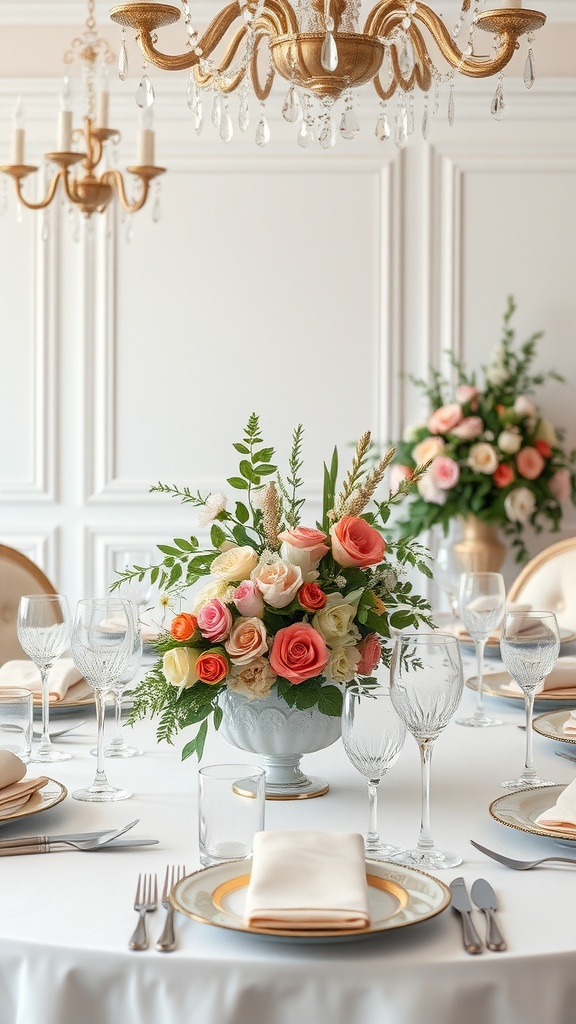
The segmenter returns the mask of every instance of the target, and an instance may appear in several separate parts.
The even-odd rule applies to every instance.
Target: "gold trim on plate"
[[[508,793],[492,801],[489,807],[489,811],[493,819],[506,826],[525,833],[576,843],[576,833],[558,829],[545,829],[538,826],[528,818],[525,811],[520,811],[524,816],[524,824],[520,817],[515,823],[502,816],[500,806],[512,803],[509,813],[512,814],[514,810],[513,801],[526,801],[540,794],[549,794],[541,808],[537,808],[537,814],[541,814],[550,807],[554,806],[561,792],[566,788],[565,784],[560,785],[556,785],[527,788]]]

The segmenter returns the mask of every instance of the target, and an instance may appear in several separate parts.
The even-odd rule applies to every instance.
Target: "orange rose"
[[[213,685],[219,683],[225,678],[229,671],[229,664],[227,660],[219,651],[213,650],[209,650],[204,652],[198,657],[195,668],[199,680],[205,683]]]
[[[174,618],[170,627],[170,634],[178,641],[183,642],[190,639],[197,629],[197,619],[192,613],[181,613]]]
[[[345,516],[330,528],[330,533],[332,540],[332,554],[337,563],[343,567],[366,567],[377,564],[383,561],[386,544],[379,532],[368,524],[365,520],[355,516]]]
[[[493,480],[495,485],[500,488],[503,488],[512,483],[515,478],[513,469],[507,463],[500,463],[493,475]]]
[[[318,584],[314,583],[304,583],[300,589],[297,596],[300,604],[306,611],[316,611],[322,608],[326,605],[327,597]]]
[[[540,439],[536,439],[534,442],[534,446],[541,456],[542,456],[546,459],[550,458],[552,454],[552,449],[550,445],[547,441]]]
[[[327,665],[329,654],[326,644],[321,634],[308,623],[294,623],[276,632],[269,660],[272,668],[278,675],[289,680],[294,685],[298,685],[308,679],[319,675]]]

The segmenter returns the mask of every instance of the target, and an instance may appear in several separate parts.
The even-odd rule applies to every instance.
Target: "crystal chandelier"
[[[95,0],[87,0],[88,14],[82,33],[72,41],[63,58],[66,68],[80,62],[84,111],[83,128],[73,129],[72,94],[69,76],[66,70],[60,98],[57,151],[45,154],[44,158],[50,169],[46,193],[42,199],[34,201],[23,195],[22,182],[39,168],[25,162],[25,133],[23,109],[19,99],[15,105],[12,141],[11,163],[0,166],[1,172],[13,179],[19,203],[31,210],[47,209],[61,187],[72,209],[77,210],[88,218],[94,213],[103,213],[115,196],[127,214],[141,210],[148,198],[150,183],[166,170],[154,165],[154,138],[149,111],[143,117],[138,135],[137,162],[126,169],[139,180],[136,196],[130,197],[120,170],[107,166],[109,158],[108,145],[115,146],[120,140],[120,132],[108,126],[109,98],[106,69],[116,58],[105,39],[98,36],[94,14]]]
[[[239,93],[238,123],[241,131],[248,129],[250,89],[260,105],[255,142],[265,146],[271,135],[264,108],[277,72],[289,85],[282,113],[288,122],[299,122],[297,142],[305,148],[316,139],[327,150],[336,143],[336,123],[342,138],[353,139],[361,128],[355,106],[357,89],[371,82],[381,103],[375,129],[376,137],[384,142],[391,134],[386,103],[395,100],[394,135],[397,145],[403,146],[414,127],[414,91],[423,93],[422,135],[427,138],[430,115],[437,112],[440,84],[448,84],[448,122],[454,123],[454,80],[456,73],[475,78],[499,76],[491,110],[497,120],[505,113],[503,72],[517,49],[519,36],[526,35],[529,43],[523,82],[529,89],[534,81],[533,36],[547,19],[539,12],[520,8],[521,0],[503,0],[500,9],[482,11],[483,0],[464,0],[452,33],[439,15],[418,0],[380,0],[366,18],[363,30],[359,32],[360,0],[297,0],[294,8],[288,0],[235,0],[220,10],[202,34],[193,26],[188,0],[182,2],[186,45],[183,54],[169,55],[157,50],[157,29],[178,21],[181,11],[172,5],[142,2],[121,4],[110,11],[111,20],[122,26],[120,77],[127,75],[126,28],[134,29],[145,61],[141,87],[151,88],[146,61],[166,71],[189,70],[187,98],[199,134],[203,121],[202,94],[212,97],[212,121],[225,143],[233,137],[233,126],[229,108],[229,94]],[[488,46],[492,35],[492,55],[481,54]],[[336,117],[337,102],[342,109]]]

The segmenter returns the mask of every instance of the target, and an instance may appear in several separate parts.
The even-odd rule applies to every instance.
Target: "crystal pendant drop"
[[[449,93],[448,106],[448,122],[450,126],[453,126],[455,118],[455,89],[453,81],[450,85]]]
[[[499,121],[504,119],[506,115],[506,106],[503,89],[503,83],[499,82],[493,99],[491,105],[491,113],[494,119]]]
[[[146,109],[153,105],[155,99],[155,95],[152,83],[147,73],[144,73],[141,79],[136,92],[136,103],[139,108]]]
[[[231,141],[233,137],[233,129],[232,120],[228,108],[228,104],[226,103],[222,112],[220,124],[220,138],[227,143]]]
[[[216,91],[213,96],[211,119],[213,127],[218,130],[220,127],[222,107],[221,102],[221,95]]]
[[[396,117],[395,134],[395,143],[398,148],[403,148],[406,144],[408,140],[408,116],[406,107],[403,103],[399,109]]]
[[[311,124],[307,121],[303,120],[300,127],[297,138],[298,144],[303,148],[308,148],[314,139],[314,132]]]
[[[527,89],[531,89],[535,81],[535,65],[533,52],[531,48],[529,48],[523,74],[523,78],[524,84]]]
[[[408,79],[414,68],[415,59],[413,47],[411,41],[405,36],[398,58],[398,62],[401,73],[404,79]]]
[[[118,75],[121,81],[125,81],[127,79],[129,70],[128,63],[128,57],[125,39],[122,38],[118,61]]]
[[[203,125],[203,114],[201,97],[199,91],[197,91],[195,103],[193,111],[194,119],[195,134],[200,135]]]
[[[302,111],[299,96],[293,85],[291,85],[288,92],[282,108],[282,116],[287,122],[294,123],[300,118]]]
[[[334,125],[331,118],[327,117],[324,122],[322,129],[319,136],[319,141],[322,148],[327,150],[334,147],[336,140],[336,133]]]
[[[386,113],[383,111],[378,117],[375,128],[375,132],[376,138],[380,141],[386,141],[390,136],[391,132]]]
[[[340,122],[339,128],[339,132],[342,137],[349,140],[355,139],[359,132],[360,127],[357,115],[353,108],[348,108],[343,111]]]
[[[256,143],[261,147],[267,145],[270,140],[270,129],[265,115],[263,112],[257,127],[255,138]]]
[[[338,53],[335,39],[331,31],[327,31],[324,37],[321,53],[321,64],[325,71],[335,71],[338,65]]]
[[[433,115],[437,115],[439,108],[439,99],[440,93],[439,84],[437,80],[435,83],[434,98]]]
[[[407,134],[409,135],[413,134],[415,127],[414,104],[414,98],[411,92],[409,99],[408,107],[407,112]]]
[[[194,110],[195,106],[197,90],[193,72],[191,70],[189,77],[187,87],[186,98],[187,104],[190,110]]]
[[[244,95],[240,104],[238,116],[238,124],[241,131],[245,132],[249,126],[250,121],[249,116],[249,107],[247,99]]]
[[[428,136],[429,124],[429,116],[428,103],[426,100],[423,112],[421,131],[422,131],[423,140],[427,140]]]

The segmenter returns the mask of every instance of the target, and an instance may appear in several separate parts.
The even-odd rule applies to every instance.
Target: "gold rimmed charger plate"
[[[503,698],[511,700],[524,705],[524,695],[520,692],[515,692],[506,688],[512,678],[508,672],[501,672],[497,673],[489,673],[484,676],[483,692],[485,696]],[[571,708],[576,706],[576,677],[575,686],[571,696],[565,697],[560,696],[562,691],[542,691],[536,694],[535,701],[536,708],[548,705]],[[475,675],[466,680],[466,686],[473,691],[477,691],[479,681]]]
[[[576,832],[544,828],[536,822],[536,818],[545,811],[554,806],[566,785],[553,785],[513,791],[498,798],[491,803],[489,809],[491,816],[500,823],[509,827],[531,834],[556,840],[573,848],[576,844]]]
[[[551,739],[573,744],[576,744],[576,731],[570,734],[563,731],[563,726],[570,716],[571,713],[569,709],[552,712],[548,712],[533,719],[532,726],[537,733]]]
[[[64,785],[52,779],[48,779],[47,785],[40,790],[36,791],[25,804],[4,816],[0,815],[0,826],[14,821],[19,819],[28,817],[46,810],[55,806],[65,799],[68,791]]]
[[[173,889],[170,900],[174,909],[198,922],[238,932],[286,941],[309,942],[334,942],[367,938],[383,932],[408,926],[427,920],[442,912],[450,903],[451,896],[446,884],[420,870],[386,862],[367,861],[366,866],[371,923],[367,928],[346,930],[338,929],[317,930],[270,929],[247,925],[243,918],[247,887],[250,879],[251,860],[240,862],[230,862],[205,868],[183,878]]]

